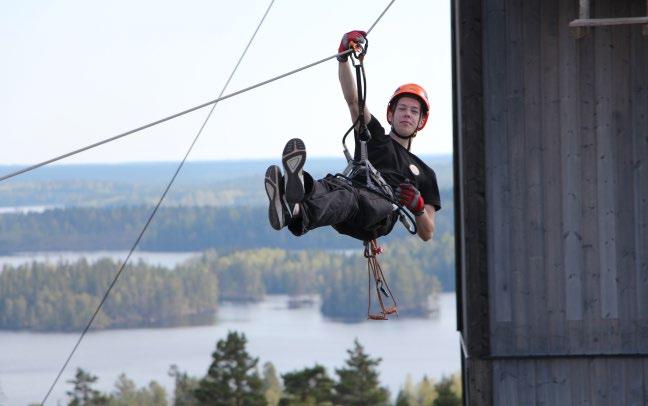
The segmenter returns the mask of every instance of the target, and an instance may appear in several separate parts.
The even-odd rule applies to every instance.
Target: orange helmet
[[[387,107],[387,117],[389,124],[392,124],[389,118],[389,111],[393,112],[393,108],[398,99],[403,96],[410,96],[418,99],[421,103],[422,112],[421,113],[421,123],[416,131],[423,129],[425,127],[429,114],[430,107],[426,91],[419,85],[412,83],[408,83],[398,87],[392,96]]]

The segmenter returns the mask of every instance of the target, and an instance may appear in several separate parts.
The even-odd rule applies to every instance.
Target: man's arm
[[[407,208],[414,214],[417,227],[417,235],[424,241],[430,240],[433,236],[435,228],[435,216],[436,210],[434,206],[425,203],[420,193],[416,187],[410,183],[406,182],[400,184],[395,190],[395,194],[399,201],[399,203]]]
[[[436,211],[434,207],[425,203],[423,214],[415,217],[416,221],[417,229],[417,235],[424,241],[428,241],[433,237],[435,229],[435,219]]]
[[[351,68],[351,64],[347,61],[339,63],[339,79],[342,91],[350,112],[352,122],[355,122],[359,114],[358,98],[356,80]],[[365,124],[369,122],[371,118],[371,114],[365,104],[364,113]]]
[[[357,88],[355,75],[352,71],[350,62],[348,62],[349,54],[338,56],[339,65],[338,74],[341,87],[345,100],[350,110],[352,123],[358,118],[359,112]],[[352,31],[343,35],[337,53],[341,53],[349,49],[350,42],[354,42],[363,46],[367,43],[365,39],[366,33],[363,31]],[[366,124],[371,118],[371,114],[365,105],[364,112],[364,118]]]

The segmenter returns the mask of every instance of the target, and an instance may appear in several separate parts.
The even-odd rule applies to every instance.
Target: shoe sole
[[[285,219],[281,200],[280,187],[280,170],[278,166],[274,165],[267,169],[264,182],[266,191],[269,201],[268,217],[271,225],[274,229],[279,230],[285,225]]]
[[[285,197],[288,203],[293,204],[299,203],[303,200],[305,193],[302,171],[306,160],[306,151],[304,142],[300,139],[296,138],[288,141],[284,149],[282,156],[282,162],[285,173]]]

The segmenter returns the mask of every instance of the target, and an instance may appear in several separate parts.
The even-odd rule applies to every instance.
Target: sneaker
[[[306,158],[305,144],[301,139],[295,138],[288,141],[284,149],[282,156],[282,162],[285,173],[284,181],[285,185],[285,197],[287,202],[292,205],[299,203],[303,200],[305,193],[303,169]]]
[[[279,166],[273,165],[267,168],[264,182],[266,191],[269,201],[269,207],[268,211],[269,221],[271,225],[274,229],[279,230],[286,226],[289,214],[283,202],[282,177]]]

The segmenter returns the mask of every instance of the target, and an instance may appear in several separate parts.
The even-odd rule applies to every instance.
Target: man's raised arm
[[[354,73],[352,72],[351,65],[348,60],[349,54],[338,57],[339,65],[338,74],[341,87],[343,94],[351,115],[352,122],[355,122],[359,113],[357,87]],[[347,33],[343,36],[339,46],[338,53],[348,50],[352,42],[363,46],[367,43],[365,39],[366,33],[363,31],[352,31]],[[364,114],[367,123],[372,116],[365,105]]]

